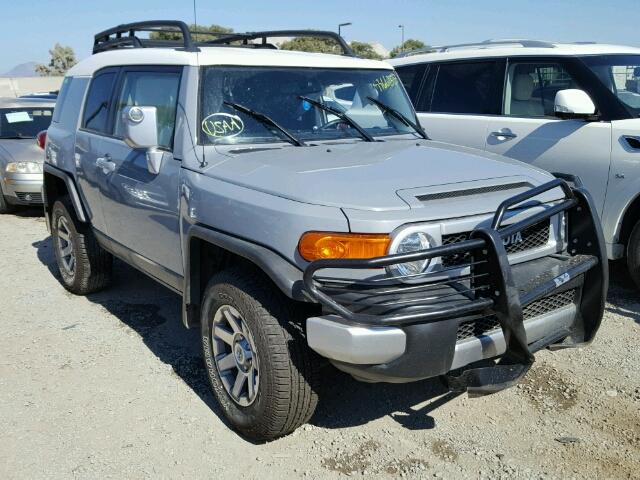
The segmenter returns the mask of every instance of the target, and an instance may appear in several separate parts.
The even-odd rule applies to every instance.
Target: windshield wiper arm
[[[252,117],[263,124],[271,127],[278,131],[290,143],[299,147],[307,145],[304,142],[298,139],[268,116],[259,112],[254,111],[244,106],[234,102],[224,101],[224,104],[236,110]]]
[[[300,96],[299,98],[320,109],[330,113],[334,115],[346,123],[347,123],[357,131],[365,141],[370,142],[376,141],[367,131],[347,115],[343,112],[337,109],[317,101],[304,96]]]
[[[410,120],[404,115],[397,110],[374,98],[368,95],[367,99],[369,100],[381,109],[383,112],[392,116],[407,126],[411,127],[413,129],[424,139],[429,140],[428,136],[424,130],[419,124],[415,123]]]

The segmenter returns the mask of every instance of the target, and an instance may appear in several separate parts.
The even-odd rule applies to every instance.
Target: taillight
[[[47,135],[47,130],[42,130],[44,131],[39,132],[36,137],[36,141],[38,145],[41,149],[44,149],[45,147]]]

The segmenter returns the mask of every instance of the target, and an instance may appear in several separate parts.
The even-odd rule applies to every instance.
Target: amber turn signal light
[[[387,254],[388,249],[390,242],[390,237],[386,234],[358,234],[323,232],[307,232],[301,238],[299,242],[298,249],[300,254],[305,260],[310,261],[321,259],[363,259],[379,257]]]

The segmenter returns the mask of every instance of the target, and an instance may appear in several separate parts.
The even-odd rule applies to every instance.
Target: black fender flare
[[[183,295],[183,322],[187,328],[191,327],[199,323],[199,307],[201,303],[201,295],[200,286],[202,282],[200,276],[201,268],[201,258],[199,248],[194,248],[195,240],[206,242],[247,260],[263,271],[287,297],[299,301],[310,301],[303,295],[303,271],[280,254],[267,247],[227,233],[197,224],[188,226],[184,235],[185,269]]]
[[[51,206],[48,201],[47,196],[46,173],[52,175],[60,179],[65,183],[69,196],[79,222],[86,223],[90,220],[84,208],[73,178],[66,172],[46,162],[44,165],[45,180],[43,184],[43,203],[47,212],[50,210]]]

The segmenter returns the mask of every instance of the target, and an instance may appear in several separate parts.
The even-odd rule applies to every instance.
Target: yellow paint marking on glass
[[[395,74],[389,74],[384,76],[377,78],[372,84],[374,88],[381,92],[389,89],[393,87],[397,84],[398,80]]]

